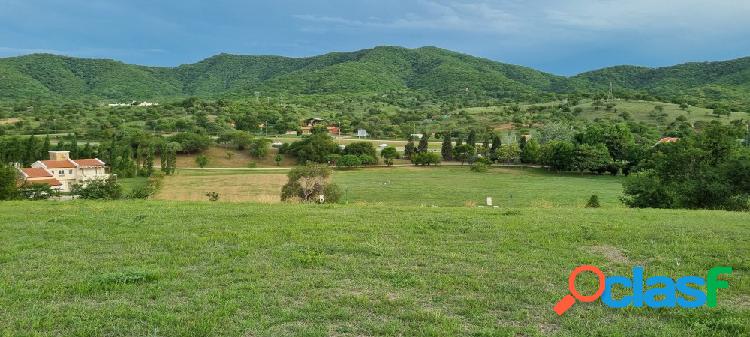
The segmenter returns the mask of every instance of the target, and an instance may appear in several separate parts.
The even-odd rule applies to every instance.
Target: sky
[[[219,53],[305,57],[336,51],[351,51],[383,45],[395,45],[407,47],[435,46],[503,62],[521,65],[560,75],[571,75],[608,66],[627,64],[657,67],[695,61],[726,60],[750,55],[750,1],[744,0],[528,0],[455,0],[451,1],[437,0],[282,0],[268,1],[210,0],[0,0],[0,58],[42,52],[81,57],[108,58],[141,65],[172,66],[195,62]]]

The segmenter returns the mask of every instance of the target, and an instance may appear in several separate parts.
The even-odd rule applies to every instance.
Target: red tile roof
[[[102,161],[97,159],[78,159],[80,160],[75,160],[73,161],[81,167],[104,167],[105,165],[106,164]]]
[[[74,168],[76,167],[72,161],[66,160],[44,160],[40,162],[42,163],[48,168]]]
[[[37,178],[50,177],[54,177],[49,172],[44,169],[38,168],[22,168],[21,171],[25,174],[27,178]]]
[[[52,186],[61,186],[62,184],[61,182],[54,178],[50,178],[48,179],[28,180],[27,183],[32,185],[39,184],[44,184]]]

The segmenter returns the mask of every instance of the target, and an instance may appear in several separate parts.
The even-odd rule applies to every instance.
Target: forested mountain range
[[[354,52],[340,52],[305,58],[292,58],[276,56],[251,56],[220,54],[194,64],[171,67],[150,67],[127,64],[113,60],[76,58],[46,54],[37,54],[0,59],[0,100],[42,100],[47,99],[116,101],[174,99],[194,96],[204,98],[248,98],[257,95],[311,95],[381,93],[393,91],[411,91],[437,98],[517,101],[540,100],[562,94],[601,95],[607,92],[611,82],[616,95],[674,101],[683,101],[698,105],[720,104],[737,108],[750,107],[750,58],[719,62],[690,63],[664,68],[650,68],[631,66],[618,66],[585,73],[571,77],[559,76],[520,66],[501,63],[433,47],[410,49],[398,47],[378,47]]]

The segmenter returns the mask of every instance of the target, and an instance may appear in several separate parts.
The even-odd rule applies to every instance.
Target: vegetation
[[[288,183],[282,187],[281,196],[281,201],[297,200],[305,202],[337,203],[340,196],[340,192],[335,184],[330,183],[329,179],[332,171],[327,166],[316,164],[309,164],[293,168],[288,174]],[[320,195],[324,198],[320,200]]]
[[[750,210],[750,148],[742,146],[737,142],[746,130],[716,124],[712,124],[700,132],[673,143],[660,144],[653,149],[639,167],[639,172],[624,182],[624,202],[633,207],[676,208],[698,208],[740,210]]]
[[[750,290],[746,275],[750,231],[748,214],[717,211],[692,211],[609,209],[512,209],[442,208],[365,205],[335,206],[236,204],[197,202],[124,201],[114,207],[106,202],[80,201],[68,203],[0,203],[0,235],[3,239],[0,308],[1,329],[6,335],[113,336],[149,335],[156,331],[165,336],[401,335],[406,336],[464,335],[595,336],[661,334],[687,336],[740,336],[750,334],[746,298]],[[567,278],[572,268],[584,262],[598,266],[608,275],[630,275],[633,264],[646,260],[646,275],[699,276],[717,264],[732,266],[735,271],[727,280],[730,288],[719,290],[717,308],[683,309],[612,309],[597,303],[577,303],[562,319],[553,313],[550,307],[568,293]],[[591,294],[590,279],[582,274],[578,291]]]
[[[96,200],[115,200],[123,198],[123,189],[117,182],[116,177],[111,177],[107,179],[90,180],[84,184],[76,184],[71,187],[71,193],[81,199]]]

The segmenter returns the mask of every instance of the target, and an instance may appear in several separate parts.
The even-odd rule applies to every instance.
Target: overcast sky
[[[306,0],[245,1],[233,0],[0,0],[0,57],[45,52],[75,56],[111,58],[135,64],[169,66],[195,62],[218,53],[308,56],[334,51],[350,51],[381,45],[397,45],[409,47],[436,46],[504,62],[532,67],[556,74],[567,75],[618,64],[661,66],[693,61],[722,60],[750,56],[750,0],[718,0],[708,1],[686,0],[506,0],[484,1],[456,0],[334,0],[324,1]]]

